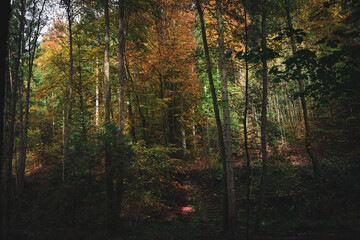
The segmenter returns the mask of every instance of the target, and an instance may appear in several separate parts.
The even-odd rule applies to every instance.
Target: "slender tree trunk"
[[[98,60],[96,60],[96,77],[95,96],[95,122],[96,140],[96,144],[99,148],[99,139],[100,135],[99,128],[99,123],[100,105],[100,90],[99,81],[100,83],[99,75]],[[100,154],[97,153],[96,156],[96,161],[99,162],[100,162]],[[95,167],[95,164],[93,163],[92,167]]]
[[[72,118],[72,114],[73,94],[73,47],[72,30],[73,10],[72,1],[70,0],[66,2],[66,9],[68,21],[69,43],[69,56],[70,60],[69,62],[70,66],[69,71],[68,94],[68,105],[66,109],[65,130],[65,134],[63,154],[63,166],[64,172],[63,181],[65,181],[66,169],[65,165],[66,165],[67,161],[68,163],[70,159],[69,153],[70,155],[70,140],[72,121],[71,123]]]
[[[225,48],[224,43],[223,31],[222,8],[221,3],[222,5],[222,0],[216,0],[216,12],[218,20],[219,50],[219,65],[221,80],[222,91],[223,113],[224,135],[225,158],[226,174],[227,189],[228,201],[228,229],[232,232],[235,230],[237,219],[236,199],[235,192],[235,185],[233,173],[233,165],[231,145],[230,114],[229,108],[228,91],[226,76]]]
[[[129,118],[131,129],[130,131],[132,139],[132,142],[135,143],[137,142],[136,125],[135,117],[134,115],[136,111],[136,104],[130,91],[129,90],[128,98],[129,102],[128,109],[129,114]],[[133,83],[133,82],[129,68],[128,60],[127,60],[124,55],[125,68],[125,72],[127,75],[127,79],[131,80],[132,85]]]
[[[246,240],[248,240],[250,235],[250,197],[251,177],[251,169],[249,152],[248,139],[247,121],[247,117],[249,106],[249,95],[248,91],[249,87],[248,69],[248,62],[249,61],[245,60],[245,100],[244,117],[243,121],[244,131],[244,143],[246,163],[246,231],[245,236]],[[245,23],[244,21],[245,27],[245,55],[247,55],[248,51],[248,37],[247,14],[247,10],[246,1],[244,1],[244,17]]]
[[[6,233],[10,227],[10,220],[12,205],[12,161],[14,152],[15,128],[16,105],[17,99],[17,87],[19,80],[19,75],[20,63],[22,48],[23,38],[25,19],[25,4],[24,0],[20,0],[21,13],[19,27],[18,43],[17,56],[15,62],[14,77],[14,81],[12,85],[11,112],[10,127],[10,131],[9,136],[10,134],[7,159],[5,163],[5,188],[4,195],[5,193],[4,212],[4,232],[6,237]]]
[[[305,128],[305,142],[306,150],[312,162],[314,174],[314,176],[317,180],[320,176],[320,173],[319,162],[318,158],[313,150],[311,142],[311,134],[310,125],[306,100],[304,94],[305,88],[303,79],[299,79],[298,81],[300,94],[300,98],[302,109]],[[287,19],[287,24],[289,29],[293,29],[291,16],[290,15],[289,0],[284,0],[285,2],[285,7]],[[297,50],[296,44],[295,41],[293,34],[291,37],[291,42],[292,52],[294,55]]]
[[[127,73],[127,75],[130,81],[131,81],[132,91],[134,93],[136,102],[136,106],[140,115],[141,120],[142,124],[142,132],[143,136],[142,137],[147,145],[148,143],[148,138],[146,128],[146,118],[144,113],[141,107],[139,95],[137,94],[136,85],[136,74],[134,74],[134,79],[132,76],[129,69],[129,68],[128,64],[126,67]],[[134,67],[134,72],[136,72],[135,65]]]
[[[197,150],[197,146],[196,135],[196,125],[195,120],[193,120],[192,127],[193,142],[193,146],[195,150]],[[194,107],[193,106],[192,113],[195,115]]]
[[[125,60],[124,56],[125,52],[125,42],[124,25],[125,27],[124,18],[124,0],[119,0],[119,28],[118,35],[119,39],[118,54],[118,80],[119,84],[118,89],[118,123],[119,127],[122,131],[122,135],[124,135],[125,119],[124,115],[125,113],[125,90],[124,92],[125,86],[125,64],[124,60]],[[116,183],[115,181],[114,202],[114,226],[117,226],[119,217],[120,218],[123,193],[123,171],[122,173],[123,165],[123,159],[118,159],[116,163],[115,170],[115,175]]]
[[[277,120],[280,127],[280,131],[281,137],[282,146],[286,145],[285,144],[284,133],[284,122],[282,120],[280,107],[278,97],[279,96],[275,95],[274,100],[274,107],[277,114]]]
[[[83,157],[86,158],[87,154],[87,132],[86,119],[85,121],[86,115],[85,110],[86,108],[83,93],[83,87],[82,80],[83,82],[82,75],[82,70],[81,61],[79,61],[78,71],[79,73],[79,83],[78,81],[79,87],[79,92],[78,90],[80,100],[80,104],[81,120],[82,133],[81,135],[82,141],[84,145],[82,146],[83,148]],[[77,47],[80,49],[80,46]]]
[[[222,219],[224,227],[228,226],[228,209],[227,190],[226,192],[227,187],[225,179],[225,150],[223,133],[217,99],[212,72],[212,65],[210,57],[206,34],[205,24],[203,14],[203,9],[202,11],[200,0],[196,0],[196,5],[200,20],[202,36],[202,38],[204,49],[206,64],[206,69],[208,77],[210,88],[212,99],[217,129],[218,139],[218,145],[220,153],[221,159],[220,159],[223,164],[223,214]]]
[[[100,107],[99,102],[100,104],[99,83],[99,71],[97,65],[96,68],[96,78],[95,95],[95,118],[96,134],[98,139],[99,133],[99,113]]]
[[[52,93],[52,138],[54,141],[55,137],[55,126],[56,128],[55,123],[55,102],[53,101],[54,97],[54,93]]]
[[[130,93],[129,94],[129,98],[128,96],[129,101],[128,108],[129,120],[131,129],[130,131],[133,144],[137,142],[136,131],[135,123],[135,119],[133,111],[133,102],[131,98]]]
[[[181,134],[182,138],[181,136],[182,141],[182,145],[183,155],[184,159],[186,156],[187,147],[186,138],[186,132],[184,128],[182,128],[181,130]]]
[[[15,136],[14,143],[14,164],[16,177],[15,179],[16,183],[15,186],[16,186],[18,205],[17,207],[18,209],[20,204],[19,198],[20,192],[20,187],[19,185],[21,176],[21,169],[20,171],[21,165],[21,161],[23,158],[24,147],[24,124],[23,117],[24,113],[23,94],[23,79],[19,84],[18,88],[19,88],[19,128],[18,132],[19,134],[19,145],[18,147],[19,157],[17,157],[16,148],[17,148],[16,143],[16,138]],[[15,127],[15,131],[14,135],[16,136],[16,125]]]
[[[47,0],[44,0],[40,11],[38,16],[36,29],[35,30],[34,38],[32,39],[30,38],[28,43],[29,47],[28,56],[29,54],[28,69],[27,83],[26,92],[25,107],[24,120],[24,124],[22,129],[22,133],[23,137],[20,145],[21,149],[19,160],[19,174],[18,181],[19,179],[18,193],[19,207],[21,211],[22,203],[22,198],[24,187],[24,179],[26,160],[27,138],[29,119],[30,100],[31,84],[32,74],[33,68],[33,64],[35,56],[36,49],[36,45],[40,31],[40,22],[45,6]],[[35,13],[33,13],[32,23],[35,17]],[[32,32],[32,27],[30,27],[30,32]]]
[[[62,103],[62,140],[63,148],[64,150],[65,142],[65,124],[66,126],[65,119],[65,105],[66,104]],[[66,181],[65,180],[65,156],[63,153],[62,158],[62,182]]]
[[[119,106],[119,113],[118,120],[120,129],[124,130],[124,121],[125,123],[124,114],[124,105],[125,99],[124,95],[125,83],[124,81],[125,77],[125,66],[124,62],[125,46],[125,42],[124,25],[125,27],[124,18],[124,0],[119,0],[119,31],[118,36],[119,34],[118,58],[119,56],[118,68],[119,86],[118,90],[119,98],[118,96]]]
[[[263,221],[264,207],[267,179],[268,158],[267,153],[267,141],[266,137],[267,133],[266,134],[267,124],[267,115],[268,93],[268,81],[267,66],[267,62],[265,59],[262,63],[263,70],[262,79],[262,89],[263,93],[262,98],[261,126],[261,137],[260,135],[261,143],[262,167],[262,172],[260,184],[259,211],[258,213],[257,226],[258,230],[261,231],[262,221]],[[261,25],[262,34],[261,45],[263,51],[267,48],[267,43],[266,36],[267,38],[266,26],[267,8],[266,4],[266,0],[264,0],[262,6],[263,4],[263,9]]]
[[[105,176],[106,198],[106,215],[105,217],[106,231],[114,231],[114,221],[115,217],[114,212],[114,193],[113,174],[113,170],[111,152],[110,145],[109,141],[104,143],[105,157]],[[105,16],[105,41],[104,64],[104,97],[105,119],[105,124],[110,124],[110,101],[111,97],[110,92],[110,46],[110,32],[109,15],[109,11],[108,0],[104,0]],[[106,131],[110,131],[107,128]]]

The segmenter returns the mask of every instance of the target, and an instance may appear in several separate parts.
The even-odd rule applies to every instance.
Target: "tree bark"
[[[0,147],[1,151],[0,156],[0,186],[2,186],[2,167],[5,160],[6,162],[6,150],[5,146],[6,136],[6,125],[5,127],[6,119],[6,112],[7,88],[6,68],[7,48],[2,47],[1,50],[0,75],[1,73],[0,82],[0,115],[1,113],[0,122]],[[1,46],[7,46],[8,37],[9,29],[9,22],[11,15],[10,0],[7,0],[2,2],[3,11],[6,23],[5,32],[1,35],[0,42]],[[4,239],[3,230],[3,200],[2,196],[3,192],[0,190],[0,240]]]
[[[18,178],[18,195],[19,207],[21,211],[23,189],[24,191],[24,179],[26,159],[27,137],[29,121],[30,98],[31,86],[32,73],[33,69],[33,64],[35,56],[36,49],[36,45],[40,32],[40,22],[42,14],[44,10],[45,6],[47,0],[44,0],[40,11],[38,17],[36,25],[35,33],[33,38],[29,37],[29,43],[28,41],[29,48],[28,53],[29,57],[28,62],[28,72],[27,81],[26,94],[25,103],[24,124],[22,129],[22,140],[20,144],[20,150]],[[33,12],[32,23],[35,19],[35,12]],[[29,32],[30,34],[32,31],[32,24],[31,24]]]
[[[228,224],[228,206],[227,193],[226,189],[227,189],[225,178],[225,153],[224,140],[221,120],[218,105],[215,87],[212,72],[212,65],[210,57],[206,34],[205,24],[203,14],[203,9],[202,11],[200,0],[196,0],[196,5],[200,21],[202,36],[202,38],[204,49],[206,64],[206,69],[208,77],[210,88],[212,98],[212,102],[215,116],[218,138],[218,146],[220,153],[221,158],[220,160],[223,164],[223,215],[222,217],[223,225],[225,228]]]
[[[69,64],[70,66],[69,71],[68,94],[68,105],[66,109],[65,128],[64,144],[63,155],[63,170],[64,168],[63,182],[65,181],[66,169],[65,164],[70,161],[69,160],[70,156],[69,157],[70,151],[70,140],[72,121],[71,123],[72,117],[73,92],[73,44],[72,29],[73,11],[72,0],[68,0],[64,2],[65,4],[67,16],[68,23],[69,41]]]
[[[219,49],[219,65],[221,81],[222,91],[223,113],[224,135],[225,158],[227,191],[228,201],[228,230],[231,232],[235,231],[236,224],[237,220],[236,199],[235,192],[235,186],[233,172],[233,165],[231,145],[230,115],[229,106],[228,94],[228,90],[226,76],[225,48],[224,43],[223,31],[222,9],[222,0],[216,0],[216,12],[218,21]]]
[[[7,133],[6,129],[7,115],[7,91],[8,93],[7,84],[7,79],[6,70],[2,68],[5,67],[6,63],[6,59],[5,58],[5,63],[1,61],[1,73],[4,74],[4,78],[1,79],[1,83],[4,88],[4,92],[2,94],[0,104],[1,113],[2,115],[0,120],[1,124],[0,139],[1,146],[0,144],[1,149],[0,158],[0,185],[1,187],[2,185],[2,168],[4,163],[7,159],[7,152],[6,145]],[[2,195],[3,195],[3,191],[1,191],[0,192],[0,240],[3,240],[5,237],[3,233],[5,232],[3,229],[3,215],[4,210],[3,205],[4,203]],[[3,42],[3,39],[0,40]],[[1,190],[3,189],[0,187]]]
[[[112,159],[111,154],[110,143],[106,142],[104,143],[105,159],[105,177],[106,199],[106,204],[105,223],[106,231],[114,231],[114,195],[113,172]],[[109,13],[109,9],[108,0],[104,0],[105,18],[105,40],[104,63],[104,97],[105,119],[105,124],[110,124],[110,97],[111,99],[110,90],[110,51],[110,34]],[[110,131],[107,128],[106,131]]]
[[[124,94],[125,84],[124,79],[125,81],[125,67],[124,60],[125,48],[124,19],[124,0],[119,0],[119,31],[118,35],[119,35],[118,57],[119,58],[118,65],[118,74],[119,80],[118,78],[119,83],[118,94],[118,105],[119,103],[118,110],[118,118],[119,123],[118,123],[121,130],[124,130],[124,124],[125,120],[124,115],[124,103],[125,99]]]
[[[140,115],[141,120],[142,124],[142,135],[143,133],[142,139],[146,142],[144,143],[148,144],[148,140],[146,128],[146,119],[145,114],[142,109],[141,107],[139,95],[137,94],[136,85],[136,74],[134,74],[134,79],[132,76],[130,72],[128,62],[126,66],[126,67],[128,79],[131,81],[132,91],[133,92],[135,96],[136,106]],[[136,72],[136,69],[134,65],[134,72]]]
[[[100,145],[99,139],[100,135],[99,128],[99,123],[100,105],[100,88],[99,84],[100,84],[99,74],[98,59],[96,59],[95,68],[96,74],[95,99],[95,124],[96,140],[96,144],[98,148]],[[101,158],[100,154],[97,153],[96,156],[96,162],[100,162],[100,158]],[[93,161],[92,165],[93,169],[95,167],[95,163]]]
[[[251,176],[251,170],[249,150],[248,141],[247,118],[248,111],[249,107],[249,91],[248,93],[249,85],[248,70],[249,70],[248,66],[248,62],[249,61],[245,60],[245,100],[244,117],[243,121],[244,133],[244,143],[246,163],[246,226],[245,239],[248,240],[250,236],[250,198]],[[248,34],[247,15],[247,11],[246,0],[244,0],[244,12],[245,40],[245,56],[247,55],[248,51]]]
[[[261,143],[262,165],[262,172],[260,184],[259,209],[257,223],[257,230],[261,231],[262,224],[264,211],[264,206],[266,190],[267,178],[268,158],[267,153],[267,141],[266,137],[267,133],[266,134],[267,126],[267,115],[268,93],[268,82],[267,65],[267,61],[263,59],[262,64],[263,69],[262,80],[262,101],[261,124],[261,137],[260,135]],[[261,27],[261,45],[263,52],[267,46],[267,39],[266,41],[267,36],[266,25],[267,9],[266,0],[264,0],[263,3]]]
[[[17,159],[16,148],[17,148],[16,143],[16,138],[15,136],[14,143],[14,164],[16,176],[15,175],[15,179],[16,185],[15,183],[17,193],[18,195],[18,204],[17,208],[21,207],[20,206],[20,203],[19,198],[20,188],[19,184],[21,176],[21,171],[20,169],[22,164],[21,163],[22,157],[23,159],[24,145],[24,122],[23,118],[24,113],[23,94],[23,77],[25,76],[20,77],[20,79],[22,79],[19,83],[18,89],[19,93],[19,131],[18,129],[19,137],[19,144],[18,148],[19,156]],[[14,135],[16,136],[16,125]],[[17,209],[17,215],[18,213],[18,209]]]
[[[15,131],[15,123],[17,95],[17,87],[19,80],[19,76],[20,62],[22,50],[23,37],[25,21],[25,4],[24,0],[20,1],[21,12],[19,25],[18,42],[17,57],[16,55],[14,74],[14,81],[12,85],[11,109],[11,113],[9,138],[8,155],[7,154],[8,159],[5,163],[5,189],[4,193],[5,197],[4,208],[4,233],[6,237],[6,233],[10,227],[10,218],[12,206],[12,162],[14,151],[13,152],[14,147]]]
[[[7,48],[3,47],[1,49],[0,75],[1,73],[0,82],[0,115],[1,113],[0,122],[0,147],[1,151],[0,156],[0,186],[2,186],[2,167],[5,160],[6,162],[6,150],[5,146],[6,136],[6,127],[5,129],[6,116],[5,111],[6,107],[7,87],[6,68]],[[5,30],[1,36],[0,41],[1,46],[7,46],[8,37],[9,29],[9,22],[11,15],[10,0],[5,0],[7,1],[2,1],[1,7],[3,8],[3,12],[6,23]],[[0,190],[0,240],[4,239],[3,222],[3,201],[2,194],[4,193]]]
[[[118,123],[119,127],[122,132],[120,138],[124,135],[125,121],[125,90],[125,55],[125,36],[124,29],[125,25],[124,20],[124,15],[125,11],[124,7],[124,0],[119,0],[119,30],[118,35],[119,39],[118,54],[118,80],[119,84],[118,89]],[[119,218],[121,213],[121,209],[123,194],[123,159],[118,157],[115,168],[115,176],[116,182],[115,181],[114,199],[114,225],[117,226]]]
[[[299,79],[298,82],[299,86],[300,98],[302,109],[305,128],[305,144],[306,150],[312,162],[314,174],[314,176],[317,180],[320,177],[320,173],[319,162],[318,158],[313,150],[311,142],[311,131],[309,119],[308,114],[308,110],[306,100],[304,94],[305,88],[303,79]],[[284,0],[285,2],[285,7],[287,19],[287,24],[289,29],[293,29],[291,16],[290,15],[290,9],[288,0]],[[294,55],[297,50],[295,40],[293,35],[291,35],[291,42],[292,52]]]
[[[129,94],[129,98],[128,96],[129,101],[128,110],[130,126],[131,127],[130,132],[133,144],[137,142],[136,132],[135,121],[135,117],[133,111],[133,102],[131,98],[130,93]]]
[[[86,159],[87,153],[87,132],[86,119],[85,121],[86,115],[85,111],[86,107],[86,101],[84,101],[83,90],[82,68],[81,64],[81,61],[80,59],[78,63],[79,83],[78,81],[79,86],[78,91],[80,103],[81,121],[82,132],[81,135],[82,141],[84,145],[82,146],[82,150],[84,159]],[[78,47],[79,51],[81,49],[80,44]]]

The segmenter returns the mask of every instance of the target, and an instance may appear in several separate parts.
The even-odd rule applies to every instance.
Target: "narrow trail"
[[[196,180],[196,178],[191,171],[184,171],[182,176],[178,178],[179,185],[178,186],[180,191],[184,193],[179,197],[183,198],[183,203],[186,203],[181,206],[177,206],[173,208],[173,215],[181,217],[188,217],[197,218],[201,222],[207,225],[215,222],[221,220],[221,207],[216,201],[213,197],[212,194],[202,188],[200,184]]]
[[[210,194],[200,188],[196,182],[192,180],[190,183],[191,183],[191,188],[192,192],[191,193],[193,198],[197,203],[199,208],[199,212],[203,214],[203,220],[208,221],[212,219],[220,218],[221,214],[221,210],[219,206],[214,203],[213,199],[211,199]]]

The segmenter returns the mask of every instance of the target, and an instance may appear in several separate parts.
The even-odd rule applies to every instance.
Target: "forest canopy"
[[[360,2],[352,0],[136,0],[7,0],[3,3],[9,8],[7,30],[2,37],[2,44],[0,196],[0,239],[105,239],[217,239],[285,239],[358,239],[360,226],[359,190],[360,78]]]

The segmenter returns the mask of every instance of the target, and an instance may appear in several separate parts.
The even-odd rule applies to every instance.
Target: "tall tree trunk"
[[[16,176],[15,180],[16,184],[15,184],[18,197],[17,195],[18,205],[17,207],[18,209],[20,204],[19,197],[20,189],[19,185],[21,172],[20,167],[21,169],[21,161],[23,157],[22,153],[24,152],[24,130],[23,132],[24,127],[24,123],[23,119],[24,115],[23,93],[23,79],[21,78],[25,77],[23,76],[18,79],[22,79],[19,83],[18,89],[19,93],[19,128],[18,132],[19,138],[19,145],[18,147],[19,157],[17,157],[16,150],[17,146],[16,145],[16,138],[15,136],[14,143],[14,164]],[[14,135],[16,136],[16,127],[15,125],[15,131]]]
[[[237,219],[236,199],[235,192],[235,186],[233,172],[233,165],[231,145],[230,115],[229,106],[228,94],[228,90],[226,76],[225,47],[224,45],[222,11],[222,0],[216,0],[216,12],[218,21],[219,49],[219,65],[221,81],[222,91],[223,113],[224,135],[225,158],[226,174],[227,191],[228,201],[228,229],[232,232],[235,230]]]
[[[26,158],[27,138],[29,119],[30,100],[31,84],[32,74],[33,68],[33,64],[35,56],[36,49],[36,45],[40,32],[40,22],[45,6],[47,0],[43,0],[42,6],[38,16],[34,37],[29,39],[28,46],[29,44],[28,56],[29,54],[28,65],[27,85],[26,90],[25,108],[24,119],[24,124],[22,130],[22,140],[20,144],[20,148],[21,150],[19,160],[18,193],[19,207],[21,211],[23,189],[24,191],[24,180],[25,168]],[[33,12],[32,23],[34,22],[35,18],[35,12]],[[29,32],[32,33],[32,24],[31,24]]]
[[[125,46],[125,42],[124,25],[125,27],[124,18],[124,0],[119,0],[119,30],[118,34],[119,36],[118,57],[119,58],[118,65],[118,74],[119,80],[118,78],[119,83],[118,94],[119,94],[118,98],[119,106],[118,113],[118,117],[119,125],[120,129],[124,130],[124,104],[125,100],[124,96],[125,82],[124,83],[125,77],[125,66],[124,62]]]
[[[311,139],[311,135],[310,124],[308,114],[308,110],[306,100],[304,94],[305,88],[303,79],[299,79],[298,82],[299,86],[300,98],[302,109],[305,128],[305,144],[306,150],[312,162],[314,174],[314,176],[317,180],[320,176],[320,174],[319,161],[317,156],[315,153],[312,148]],[[289,0],[284,0],[285,2],[285,7],[287,19],[287,24],[289,29],[292,30],[293,28],[292,24],[292,20],[290,14]],[[293,35],[291,35],[291,42],[292,52],[294,55],[297,50],[295,40]]]
[[[65,105],[66,104],[62,103],[62,140],[63,148],[64,150],[65,142],[65,130],[66,126],[65,128],[66,123],[65,116]],[[62,182],[66,181],[65,180],[65,156],[63,153],[62,160]]]
[[[81,125],[81,137],[83,145],[82,146],[82,152],[84,160],[87,158],[88,151],[87,144],[87,132],[86,115],[86,111],[85,113],[86,107],[86,101],[84,101],[83,87],[83,83],[82,70],[83,70],[82,65],[81,56],[78,61],[77,67],[78,77],[78,91],[80,107]],[[81,46],[78,42],[78,44],[77,48],[79,52],[78,54],[81,55]],[[85,163],[89,166],[90,166],[90,162]]]
[[[136,108],[136,104],[133,99],[132,96],[131,92],[129,91],[128,97],[129,101],[128,110],[129,114],[129,118],[131,129],[130,131],[132,139],[132,142],[135,143],[137,142],[136,125],[135,117],[134,114]],[[132,85],[133,83],[133,82],[129,68],[129,64],[127,59],[126,59],[124,55],[125,68],[125,72],[127,75],[127,79],[131,80]],[[133,90],[134,92],[134,89]]]
[[[4,96],[1,96],[3,101],[4,102],[0,101],[1,107],[1,113],[3,114],[1,117],[1,126],[0,126],[2,131],[0,131],[1,137],[1,143],[0,148],[1,146],[0,163],[0,240],[1,240],[5,239],[5,235],[2,233],[6,233],[5,232],[3,228],[4,208],[4,203],[2,187],[2,170],[4,162],[7,160],[7,147],[5,143],[6,143],[7,135],[6,127],[7,117],[7,91],[8,93],[7,84],[8,86],[6,79],[7,77],[5,73],[4,75],[4,84],[3,86],[5,91],[4,92]]]
[[[105,142],[104,146],[105,154],[105,177],[106,199],[106,215],[105,217],[106,231],[114,231],[114,196],[113,173],[112,159],[111,154],[110,143]],[[110,51],[110,36],[109,13],[109,9],[108,0],[104,0],[105,18],[105,40],[104,63],[104,97],[105,119],[105,124],[110,124],[110,101],[111,97],[110,92]],[[107,128],[106,131],[110,131]]]
[[[259,209],[258,208],[257,230],[261,231],[261,229],[263,218],[265,197],[266,191],[268,162],[267,149],[266,128],[267,130],[267,115],[268,93],[268,82],[267,65],[267,61],[263,59],[262,64],[263,69],[262,78],[262,99],[261,122],[261,137],[260,135],[261,143],[262,167],[262,172],[260,184]],[[262,5],[263,7],[262,11],[261,32],[261,46],[263,51],[267,48],[267,43],[266,36],[267,38],[266,26],[267,8],[266,4],[266,0],[264,0]]]
[[[7,133],[6,129],[7,115],[7,96],[8,90],[7,88],[8,86],[6,70],[2,68],[7,64],[5,58],[5,63],[1,61],[1,73],[4,74],[4,78],[0,78],[5,82],[1,82],[2,86],[0,87],[4,87],[4,91],[0,101],[1,116],[0,122],[1,122],[0,140],[1,144],[0,146],[1,150],[0,157],[0,240],[3,240],[5,237],[3,233],[5,232],[3,229],[3,214],[4,210],[3,206],[4,202],[3,200],[2,181],[2,170],[4,162],[7,160],[7,150],[6,145]],[[3,42],[3,39],[0,40]],[[10,73],[9,76],[10,78]]]
[[[208,77],[210,88],[212,99],[217,129],[218,139],[218,145],[220,153],[221,159],[220,159],[223,164],[223,215],[222,217],[223,225],[225,228],[228,224],[228,206],[227,193],[226,189],[227,189],[225,178],[225,153],[224,140],[221,120],[218,105],[215,87],[212,72],[212,65],[210,57],[206,34],[205,24],[203,14],[203,9],[202,11],[200,0],[196,0],[196,5],[200,21],[202,36],[202,38],[204,49],[206,64],[206,69]]]
[[[124,29],[125,25],[124,20],[124,11],[125,13],[124,4],[124,0],[119,0],[119,30],[118,35],[119,39],[118,54],[118,80],[119,84],[118,89],[118,123],[119,127],[122,131],[122,135],[124,135],[125,119],[125,108],[124,110],[125,104],[125,59],[125,36]],[[116,173],[115,180],[116,178],[115,188],[114,203],[115,223],[115,227],[118,223],[118,220],[120,216],[121,212],[122,199],[123,195],[123,159],[118,159],[116,165],[115,169]]]
[[[98,59],[96,59],[96,65],[95,63],[96,70],[95,68],[96,74],[95,99],[95,124],[96,140],[96,144],[99,148],[100,141],[99,143],[100,138],[99,125],[100,106],[100,88],[99,84],[100,84],[99,74]],[[96,162],[100,162],[100,158],[101,158],[100,154],[97,153],[96,156]],[[95,167],[95,163],[92,163],[92,167]]]
[[[194,118],[192,124],[192,129],[193,143],[193,147],[196,151],[197,150],[197,146],[196,135],[196,124]],[[192,113],[195,115],[194,107],[193,106]]]
[[[184,159],[186,156],[187,147],[186,138],[186,132],[184,128],[182,128],[181,131],[182,141],[181,139],[182,144],[183,156]]]
[[[128,96],[129,102],[128,109],[130,126],[131,128],[130,132],[133,144],[137,142],[136,131],[135,123],[135,119],[133,111],[133,101],[132,101],[130,93],[129,94],[129,98]]]
[[[249,152],[248,139],[247,121],[247,117],[249,106],[249,93],[248,88],[249,90],[248,66],[248,62],[249,61],[245,60],[245,100],[244,117],[243,121],[244,133],[244,143],[246,163],[246,231],[245,236],[246,240],[248,240],[250,236],[249,234],[250,228],[250,197],[251,177],[251,169]],[[247,11],[246,0],[244,0],[244,11],[245,39],[245,57],[248,53],[248,34],[247,15]]]
[[[17,97],[17,87],[19,80],[19,76],[20,62],[22,50],[23,37],[25,20],[25,4],[24,0],[21,0],[20,3],[21,11],[19,27],[17,57],[16,55],[14,74],[14,81],[12,85],[11,111],[10,128],[9,137],[10,135],[9,142],[7,160],[5,163],[5,188],[4,195],[5,193],[4,212],[4,232],[6,237],[6,233],[10,227],[10,220],[12,205],[12,161],[14,152],[15,126],[16,107]]]
[[[99,103],[100,103],[99,80],[99,71],[97,65],[96,67],[96,78],[95,95],[95,119],[96,133],[97,139],[99,136],[99,117],[100,111],[99,113],[100,107]]]
[[[72,31],[73,9],[72,2],[71,0],[67,0],[66,3],[66,9],[68,21],[69,43],[69,57],[70,59],[69,64],[70,66],[69,71],[68,94],[68,105],[66,110],[65,129],[65,134],[63,154],[63,159],[64,159],[63,163],[64,175],[62,180],[65,181],[66,169],[65,165],[70,159],[69,153],[70,149],[70,140],[72,121],[71,123],[72,118],[72,114],[73,94],[73,46]]]
[[[0,122],[0,147],[1,151],[0,156],[0,186],[2,186],[2,167],[5,160],[6,162],[6,150],[5,146],[6,136],[6,130],[5,126],[6,118],[5,110],[6,108],[7,86],[6,81],[7,83],[6,72],[6,64],[7,48],[3,47],[1,49],[0,75],[1,73],[0,80],[0,115],[1,113]],[[1,36],[0,41],[0,46],[7,46],[8,37],[9,29],[9,22],[11,15],[10,0],[5,0],[7,1],[2,1],[1,7],[2,7],[6,25],[5,30]],[[3,222],[3,200],[2,195],[3,193],[0,189],[0,240],[4,239]]]
[[[165,107],[164,105],[166,104],[162,104],[161,110],[162,112],[162,128],[164,144],[166,146],[168,146],[169,142],[168,135],[168,121],[167,112]],[[164,78],[163,77],[160,71],[158,71],[159,75],[160,89],[160,97],[163,103],[166,96],[166,79]]]
[[[86,119],[85,121],[86,115],[85,111],[86,107],[86,103],[84,100],[83,91],[83,87],[82,70],[81,61],[79,60],[78,70],[79,74],[79,92],[78,90],[80,100],[80,104],[81,120],[81,125],[82,131],[81,135],[82,141],[84,145],[82,146],[83,156],[85,159],[87,155],[87,132]],[[78,49],[80,49],[80,46],[78,46]]]
[[[140,101],[139,95],[137,94],[136,85],[136,74],[134,74],[134,79],[132,76],[130,72],[128,64],[126,65],[127,75],[128,77],[131,82],[132,90],[133,93],[135,94],[136,106],[140,115],[141,120],[142,124],[142,132],[143,136],[142,137],[144,140],[146,144],[148,144],[148,140],[146,128],[146,118],[141,106]],[[134,66],[134,72],[136,73],[135,63]]]

